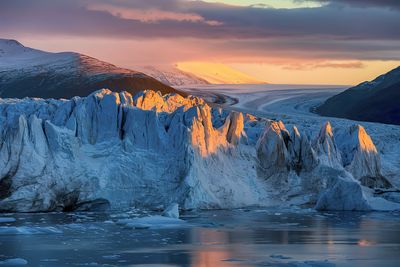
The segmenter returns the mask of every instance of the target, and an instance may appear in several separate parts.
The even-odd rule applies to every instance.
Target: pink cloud
[[[144,23],[157,23],[161,21],[171,21],[186,22],[203,23],[212,26],[218,26],[224,24],[220,22],[215,20],[207,20],[203,17],[195,13],[189,13],[168,11],[155,8],[142,9],[138,8],[132,8],[120,7],[112,5],[106,4],[94,4],[88,6],[88,9],[94,11],[100,11],[107,12],[116,17],[129,20],[137,20]]]

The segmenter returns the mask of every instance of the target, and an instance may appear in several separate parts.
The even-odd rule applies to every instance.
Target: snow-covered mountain
[[[179,70],[178,68],[171,66],[172,67],[166,66],[156,66],[158,67],[150,66],[142,66],[134,68],[146,74],[151,77],[152,77],[165,84],[172,86],[182,86],[197,85],[201,85],[210,84],[206,80],[196,76],[193,74]]]
[[[326,100],[321,106],[317,108],[318,113],[327,116],[341,117],[356,120],[379,122],[400,125],[400,66],[391,71],[378,77],[374,81],[364,82],[341,93]]]
[[[75,96],[87,96],[92,92],[104,88],[109,88],[115,91],[125,90],[134,93],[146,89],[160,90],[164,93],[178,92],[176,90],[142,73],[117,67],[113,65],[82,54],[72,52],[52,53],[42,51],[26,47],[14,40],[0,39],[0,97],[15,97],[20,98],[28,96],[32,97],[55,98],[69,98]]]
[[[13,211],[87,210],[110,207],[115,208],[130,206],[157,208],[177,202],[183,209],[202,208],[227,208],[251,206],[292,206],[313,207],[324,210],[400,209],[400,204],[393,202],[394,195],[386,196],[385,190],[395,191],[393,187],[382,175],[379,155],[372,140],[361,126],[354,126],[349,129],[339,129],[337,136],[328,122],[323,125],[317,136],[310,136],[294,127],[288,130],[283,123],[257,117],[247,114],[210,107],[201,98],[190,96],[186,98],[176,94],[163,95],[152,91],[144,91],[133,96],[127,92],[115,93],[105,89],[93,93],[87,97],[75,97],[69,100],[19,99],[0,99],[0,211]]]

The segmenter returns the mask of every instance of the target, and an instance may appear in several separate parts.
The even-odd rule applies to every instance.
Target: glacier
[[[148,90],[132,95],[127,92],[114,92],[104,88],[86,97],[75,97],[68,100],[30,98],[18,99],[0,99],[0,211],[23,212],[119,209],[129,207],[139,207],[161,209],[177,204],[181,209],[207,209],[236,208],[250,206],[281,206],[314,207],[320,210],[379,210],[384,206],[400,210],[400,203],[373,193],[378,190],[396,189],[382,174],[379,155],[372,140],[360,124],[334,132],[329,121],[322,125],[318,135],[314,136],[300,132],[295,125],[289,129],[280,121],[276,121],[236,111],[209,106],[202,98],[191,96],[184,97],[174,93],[163,95],[159,92]]]

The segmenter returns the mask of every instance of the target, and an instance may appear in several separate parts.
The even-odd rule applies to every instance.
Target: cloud
[[[387,7],[395,9],[400,9],[400,1],[396,0],[294,0],[297,2],[315,2],[326,3],[334,5],[337,4],[341,5],[350,6],[365,7],[363,8],[370,7]]]
[[[252,54],[252,61],[267,62],[272,59],[282,59],[286,62],[289,58],[293,60],[300,59],[332,59],[345,60],[349,59],[360,60],[400,60],[400,42],[395,40],[382,42],[378,40],[338,40],[330,38],[304,38],[298,37],[296,38],[289,37],[285,38],[281,38],[249,40],[243,40],[215,41],[212,42],[211,48],[222,53],[237,53],[236,60],[241,56],[246,57]],[[248,58],[243,59],[248,61]]]
[[[314,67],[315,68],[336,68],[351,69],[362,68],[366,66],[361,62],[353,62],[341,63],[328,62],[324,63],[315,64]]]
[[[174,53],[196,55],[203,58],[224,58],[224,60],[269,60],[273,58],[352,59],[356,60],[369,59],[400,59],[400,32],[397,27],[400,23],[400,9],[378,8],[382,6],[395,6],[397,1],[384,0],[380,1],[358,0],[351,1],[331,0],[330,4],[312,8],[274,9],[255,6],[232,6],[226,4],[184,0],[153,0],[139,1],[117,0],[37,0],[33,1],[17,0],[0,0],[0,31],[3,36],[42,38],[54,38],[59,35],[65,38],[136,40],[151,42],[158,40],[168,40],[169,46],[161,49],[163,53],[173,53],[166,49],[170,49]],[[362,2],[372,8],[363,8]],[[372,2],[386,3],[386,5],[373,4]],[[357,2],[358,4],[345,4],[345,2]],[[321,0],[296,0],[300,1],[323,1]],[[188,49],[197,53],[187,53]],[[172,48],[174,43],[179,50]]]
[[[327,61],[329,62],[322,62],[302,63],[288,64],[283,67],[283,69],[290,70],[305,70],[322,69],[326,68],[341,69],[360,69],[365,67],[365,63],[364,65],[363,63],[358,61],[354,62],[331,62]]]
[[[350,8],[340,9],[330,6],[324,6],[316,8],[282,9],[268,9],[264,8],[232,6],[198,1],[168,0],[128,1],[124,0],[104,1],[87,0],[83,2],[75,0],[66,1],[56,0],[39,0],[33,1],[11,0],[1,0],[0,5],[0,31],[5,32],[29,32],[37,34],[48,33],[88,36],[106,36],[126,38],[179,38],[186,37],[216,39],[241,39],[264,38],[297,37],[315,37],[324,38],[329,37],[343,39],[371,39],[400,40],[400,32],[398,28],[400,21],[400,15],[397,11],[382,9],[372,9]]]
[[[148,23],[159,23],[165,21],[191,22],[194,23],[204,23],[209,25],[214,26],[222,25],[222,23],[215,20],[205,20],[204,17],[194,13],[190,13],[167,11],[156,8],[143,9],[139,8],[131,8],[121,7],[113,5],[107,4],[92,4],[88,6],[88,10],[95,11],[106,12],[110,14],[119,18],[131,20],[137,20],[141,22]]]

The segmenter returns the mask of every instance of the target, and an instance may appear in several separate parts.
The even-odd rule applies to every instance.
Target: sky
[[[28,46],[53,52],[68,51],[77,51],[123,67],[133,68],[140,65],[165,65],[186,66],[186,71],[198,72],[202,67],[209,69],[213,66],[227,66],[257,79],[271,83],[294,84],[335,84],[352,85],[371,79],[400,65],[400,1],[396,0],[212,0],[203,1],[183,0],[37,0],[33,1],[19,0],[0,0],[0,38],[14,38]]]

